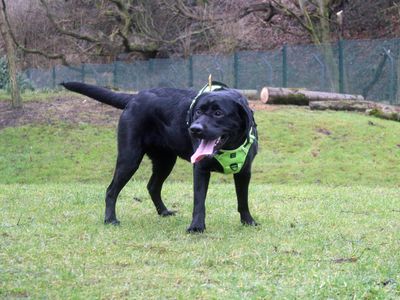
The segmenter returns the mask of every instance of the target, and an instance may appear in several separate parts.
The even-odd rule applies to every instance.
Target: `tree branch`
[[[55,27],[57,31],[64,35],[70,36],[74,38],[87,41],[91,43],[100,44],[100,40],[88,35],[80,34],[77,33],[73,31],[67,30],[59,25],[54,19],[53,15],[51,14],[47,4],[45,0],[39,0],[45,9],[46,13],[46,15],[50,21]]]
[[[258,3],[252,4],[244,8],[242,12],[240,12],[238,16],[240,19],[245,17],[250,14],[257,12],[268,12],[267,16],[262,19],[266,21],[268,23],[277,12],[274,6],[269,2],[260,2],[262,3]]]
[[[121,18],[122,23],[117,29],[116,34],[122,38],[122,44],[127,52],[134,52],[145,53],[157,51],[159,48],[158,42],[160,40],[156,38],[151,38],[149,32],[152,32],[147,26],[146,20],[142,20],[141,24],[135,24],[132,12],[131,1],[109,0],[112,3],[116,5],[118,17]],[[151,40],[151,42],[141,43],[132,43],[130,39],[134,25],[141,31],[146,32],[144,33],[136,32],[137,35],[143,35],[146,40]]]
[[[220,21],[229,22],[233,22],[239,19],[241,19],[253,13],[258,12],[266,12],[268,13],[265,19],[269,21],[276,13],[276,9],[272,6],[271,2],[262,2],[250,4],[243,8],[239,13],[228,18],[226,16],[216,17],[212,14],[209,16],[202,16],[190,9],[184,4],[182,0],[176,0],[173,7],[176,12],[186,17],[186,18],[200,22],[222,22]]]
[[[49,59],[60,59],[64,65],[69,65],[69,63],[67,62],[64,54],[48,53],[47,53],[39,49],[27,48],[21,45],[16,38],[9,21],[7,12],[5,0],[1,0],[3,5],[2,6],[2,10],[4,14],[7,28],[14,43],[18,48],[27,53],[33,54],[37,54],[45,57]]]

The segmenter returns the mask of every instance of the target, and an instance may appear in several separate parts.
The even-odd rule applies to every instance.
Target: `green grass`
[[[116,151],[115,128],[87,125],[56,124],[24,126],[0,130],[0,204],[2,216],[0,223],[0,298],[63,299],[155,299],[400,299],[400,148],[399,123],[349,113],[313,112],[303,109],[288,108],[270,112],[256,112],[260,135],[260,150],[253,167],[253,179],[250,191],[250,206],[255,218],[261,225],[254,228],[240,225],[231,176],[213,174],[207,199],[207,231],[203,234],[188,235],[184,231],[191,221],[192,201],[191,165],[180,160],[163,190],[167,207],[179,211],[175,217],[159,218],[145,189],[150,173],[149,160],[145,161],[134,178],[122,192],[117,205],[117,212],[122,226],[103,226],[104,193],[113,173]]]
[[[304,109],[287,109],[269,113],[257,113],[260,130],[261,151],[256,164],[263,168],[256,168],[255,178],[259,180],[274,183],[290,184],[319,183],[333,185],[352,185],[356,184],[375,185],[388,185],[399,186],[400,172],[400,123],[380,120],[362,115],[343,112],[315,112]]]
[[[207,230],[205,234],[189,235],[184,232],[191,218],[191,183],[174,183],[166,185],[165,193],[168,204],[179,211],[176,217],[159,218],[147,196],[144,183],[137,183],[123,192],[117,206],[122,225],[118,227],[102,225],[104,186],[79,184],[0,185],[0,204],[2,208],[2,218],[0,222],[0,298],[99,299],[143,298],[206,299],[392,299],[400,298],[400,220],[400,190],[395,188],[333,187],[309,185],[296,186],[278,185],[252,185],[251,204],[255,217],[262,225],[255,228],[240,225],[232,186],[224,184],[211,186],[208,199]],[[143,202],[132,201],[133,195],[143,198]]]
[[[291,108],[270,112],[256,112],[260,135],[260,150],[253,167],[253,181],[257,183],[287,184],[369,185],[380,186],[400,186],[400,123],[382,120],[362,115],[339,112],[313,112],[308,110]],[[31,183],[52,182],[56,183],[77,182],[108,183],[111,179],[115,163],[116,151],[115,128],[85,125],[69,125],[61,123],[49,126],[27,126],[0,130],[0,171],[1,175],[0,183]],[[192,177],[190,164],[179,160],[169,181],[186,181]],[[134,178],[140,181],[149,179],[151,168],[147,159]],[[230,182],[231,177],[215,174],[213,180],[219,182]]]

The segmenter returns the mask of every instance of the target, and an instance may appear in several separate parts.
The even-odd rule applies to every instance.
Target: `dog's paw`
[[[176,211],[171,211],[167,209],[163,211],[158,214],[163,217],[174,216],[176,213]]]
[[[241,222],[243,225],[250,226],[257,226],[258,224],[253,218],[249,212],[244,212],[242,213],[241,214]]]
[[[203,233],[205,231],[206,227],[203,223],[203,225],[198,225],[192,224],[186,229],[187,233]]]
[[[120,225],[120,221],[116,219],[114,219],[106,220],[108,219],[104,220],[104,224],[106,225],[110,224],[116,226]]]
[[[241,221],[242,225],[247,226],[256,226],[260,225],[253,219],[249,220],[244,220],[242,219]]]

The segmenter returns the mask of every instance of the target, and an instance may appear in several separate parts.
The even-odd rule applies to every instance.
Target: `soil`
[[[0,129],[17,126],[32,124],[53,124],[61,121],[73,124],[87,124],[116,126],[121,110],[112,107],[98,102],[86,97],[71,95],[69,96],[57,97],[53,100],[25,102],[22,109],[12,109],[9,101],[0,101]],[[277,109],[279,106],[266,105],[258,101],[248,101],[253,110],[266,110],[271,111]]]

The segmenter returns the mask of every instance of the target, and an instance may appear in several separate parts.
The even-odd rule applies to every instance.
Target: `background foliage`
[[[143,58],[186,57],[191,54],[206,53],[228,53],[239,50],[269,50],[285,44],[333,42],[341,36],[347,39],[394,37],[399,36],[399,1],[383,0],[378,1],[344,0],[293,0],[247,1],[241,0],[227,1],[141,0],[122,1],[118,0],[53,0],[16,0],[7,2],[10,24],[21,51],[19,55],[21,68],[50,66],[61,62],[59,59],[55,61],[49,60],[49,56],[37,55],[38,53],[55,54],[71,64],[86,62],[95,63],[105,63],[116,60],[130,61]],[[336,14],[342,10],[340,21]],[[41,51],[24,51],[28,49]]]

